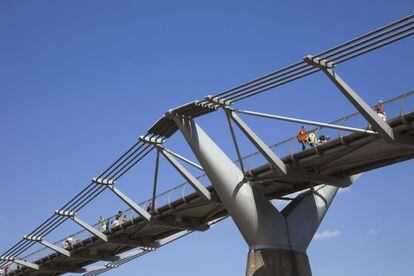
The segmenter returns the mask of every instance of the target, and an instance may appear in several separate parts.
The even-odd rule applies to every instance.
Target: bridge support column
[[[283,276],[287,275],[292,276],[305,276],[312,275],[307,253],[298,251],[282,249],[251,249],[248,254],[248,259],[246,271],[246,276],[268,276],[279,275]]]
[[[284,276],[310,276],[311,272],[306,250],[328,208],[339,188],[325,185],[317,186],[314,190],[300,194],[280,213],[265,196],[261,188],[250,183],[236,165],[192,119],[182,117],[178,115],[172,115],[175,122],[193,151],[222,201],[249,247],[248,261],[246,275],[251,276],[273,275]]]

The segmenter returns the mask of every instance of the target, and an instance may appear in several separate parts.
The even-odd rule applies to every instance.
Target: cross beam
[[[51,274],[60,273],[58,274],[71,273],[85,273],[95,269],[97,268],[78,268],[74,266],[56,265],[43,265],[39,267],[38,274],[34,274],[36,275],[40,274],[41,275],[44,273]]]
[[[263,184],[276,181],[282,182],[301,181],[310,182],[317,185],[322,184],[343,188],[352,185],[354,178],[347,176],[337,176],[325,175],[311,172],[303,171],[296,169],[289,168],[286,176],[280,176],[267,178],[264,174],[262,177],[266,177],[262,180],[252,181],[252,183],[256,185],[259,184]],[[257,178],[258,176],[250,175],[250,177]],[[271,176],[271,174],[268,175]]]
[[[63,255],[71,258],[91,260],[102,261],[114,261],[118,259],[110,255],[104,254],[94,254],[76,253],[72,253],[69,251],[53,244],[46,241],[41,237],[33,236],[24,236],[24,239],[31,241],[37,242]],[[122,237],[115,238],[110,238],[108,242],[114,244],[118,244],[136,247],[150,246],[154,244],[145,243],[138,241],[129,239]]]
[[[115,261],[118,259],[116,255],[114,258],[114,256],[107,253],[88,254],[86,253],[77,253],[71,255],[71,258],[88,260],[101,261]]]
[[[159,244],[156,242],[147,242],[140,240],[134,239],[128,235],[121,235],[114,238],[110,238],[109,242],[115,244],[119,244],[127,246],[136,247],[148,247],[148,248],[157,246]]]
[[[53,272],[54,273],[66,273],[70,272],[75,273],[86,273],[91,271],[95,271],[97,269],[96,267],[84,268],[76,268],[61,266],[40,266],[36,264],[18,259],[14,257],[4,257],[0,256],[0,260],[4,260],[12,262],[28,268],[30,269],[37,270],[36,275],[42,273],[42,272],[49,273]]]
[[[347,131],[371,134],[377,134],[377,132],[370,130],[350,127],[337,125],[333,124],[319,122],[313,121],[294,118],[288,117],[269,114],[250,111],[245,110],[241,110],[235,109],[234,112],[249,115],[266,118],[284,121],[299,123],[321,127],[329,128]]]
[[[189,230],[184,230],[179,232],[178,232],[167,237],[163,238],[156,242],[156,245],[152,248],[143,248],[117,256],[119,259],[114,262],[106,264],[102,267],[95,268],[85,275],[97,275],[111,269],[116,268],[125,263],[137,257],[147,253],[155,250],[158,248],[168,244],[189,234],[193,231]],[[222,220],[224,218],[220,218],[207,222],[208,227],[213,227],[216,223]]]
[[[173,156],[179,159],[196,168],[202,171],[203,171],[203,168],[199,165],[180,155],[166,148],[163,148],[165,151],[169,153]]]
[[[179,220],[182,218],[170,217],[165,217],[163,218],[152,218],[151,221],[152,224],[157,225],[169,227],[179,229],[195,231],[205,231],[209,229],[209,227],[207,224],[199,225],[194,224],[196,223],[192,223],[184,222],[183,220]]]

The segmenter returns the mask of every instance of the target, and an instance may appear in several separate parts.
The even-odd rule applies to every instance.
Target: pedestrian
[[[102,231],[108,230],[107,229],[107,222],[105,220],[101,215],[99,218],[99,223]]]
[[[122,219],[123,213],[122,211],[119,211],[115,217],[115,218],[118,222],[120,225],[122,223]]]
[[[379,100],[376,105],[375,104],[374,110],[381,119],[385,121],[387,120],[387,117],[382,100]]]
[[[302,150],[305,150],[306,149],[306,145],[308,138],[306,130],[304,126],[302,124],[302,126],[299,132],[297,137],[298,141],[302,146]]]
[[[152,212],[152,202],[150,201],[146,209],[147,212],[150,213]]]
[[[65,249],[69,248],[69,244],[66,239],[63,241],[62,242],[62,248]]]
[[[9,270],[9,266],[7,265],[6,264],[3,268],[3,274],[6,275],[7,275],[7,274]]]
[[[73,246],[76,242],[76,240],[71,236],[67,238],[66,239],[63,243],[63,248],[65,248],[65,249],[73,247]]]
[[[320,135],[318,139],[318,144],[323,144],[327,142],[327,139],[325,135]]]
[[[315,132],[311,131],[313,132],[310,132],[308,138],[308,142],[311,147],[316,147],[317,145],[317,141]]]
[[[113,219],[111,222],[111,228],[114,228],[120,225],[119,221],[117,219]]]

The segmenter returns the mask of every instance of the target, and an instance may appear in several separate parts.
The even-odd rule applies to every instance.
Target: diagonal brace
[[[183,177],[197,192],[199,195],[208,201],[211,201],[212,197],[210,191],[203,186],[200,181],[189,172],[176,160],[172,154],[162,147],[158,146],[157,147],[158,150],[169,162]]]
[[[82,220],[75,216],[71,218],[73,221],[95,236],[99,238],[105,242],[108,242],[108,238],[107,235],[104,234],[98,230],[93,227]]]
[[[51,249],[52,250],[68,257],[71,257],[71,252],[67,250],[53,244],[46,241],[41,237],[33,236],[24,236],[24,239],[37,242]]]
[[[39,270],[40,269],[39,265],[29,262],[18,259],[14,257],[6,257],[0,256],[0,260],[2,260],[12,262],[28,268],[30,268],[35,270]]]
[[[229,128],[233,142],[238,159],[241,170],[244,176],[246,173],[244,166],[243,160],[238,143],[237,139],[232,123],[230,116],[227,112],[226,115],[226,117],[228,122]]]
[[[151,217],[149,213],[127,196],[121,191],[119,189],[115,187],[115,181],[103,179],[99,179],[93,178],[93,182],[99,185],[106,185],[111,190],[125,203],[131,208],[144,218],[145,220],[149,221]]]
[[[242,131],[246,136],[258,149],[266,159],[271,165],[275,172],[280,175],[286,175],[287,171],[286,165],[284,163],[279,157],[277,157],[275,153],[261,140],[248,126],[232,109],[226,108],[225,111],[229,116],[236,124]]]
[[[330,62],[326,62],[325,60],[321,60],[310,55],[306,57],[305,56],[304,61],[313,66],[320,68],[337,87],[342,93],[355,107],[365,118],[381,136],[381,137],[390,142],[394,142],[394,134],[392,128],[376,114],[376,113],[355,91],[344,81],[340,78],[338,74],[333,71],[333,65],[329,66]]]
[[[164,150],[172,155],[177,158],[194,167],[202,171],[203,171],[203,168],[199,165],[194,162],[193,162],[186,158],[172,151],[165,148],[164,149]]]
[[[72,212],[58,210],[54,212],[57,214],[57,215],[67,217],[71,219],[76,223],[89,232],[93,235],[97,237],[107,243],[109,240],[108,236],[104,234],[101,232],[77,217],[76,218],[76,213]]]

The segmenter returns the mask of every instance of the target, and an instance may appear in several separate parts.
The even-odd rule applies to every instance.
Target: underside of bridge
[[[165,206],[161,206],[150,222],[140,216],[119,226],[102,232],[110,238],[108,243],[96,236],[77,242],[70,250],[71,258],[57,252],[33,262],[39,266],[37,270],[23,266],[8,275],[58,275],[69,272],[93,275],[109,270],[111,266],[89,271],[83,268],[100,260],[106,261],[115,267],[120,254],[135,248],[151,247],[155,248],[193,231],[206,231],[216,222],[231,214],[249,245],[247,275],[310,275],[310,268],[306,254],[306,248],[337,191],[337,187],[349,185],[344,179],[357,174],[414,158],[414,147],[407,142],[414,144],[414,112],[388,121],[396,136],[403,137],[406,143],[391,143],[375,135],[355,133],[280,159],[288,167],[288,173],[282,176],[268,163],[251,170],[245,178],[236,172],[242,185],[235,187],[242,197],[233,195],[233,199],[240,200],[241,213],[236,214],[232,213],[236,209],[224,203],[229,199],[223,193],[227,192],[234,193],[232,189],[221,191],[212,186],[206,187],[215,200],[207,201],[196,192]],[[283,199],[286,195],[302,191],[289,205],[279,212],[268,201],[274,199]],[[141,256],[149,251],[141,250],[131,254],[131,258]],[[250,208],[253,203],[260,212],[256,212]],[[260,231],[254,235],[249,231]],[[277,270],[281,274],[274,274]]]

